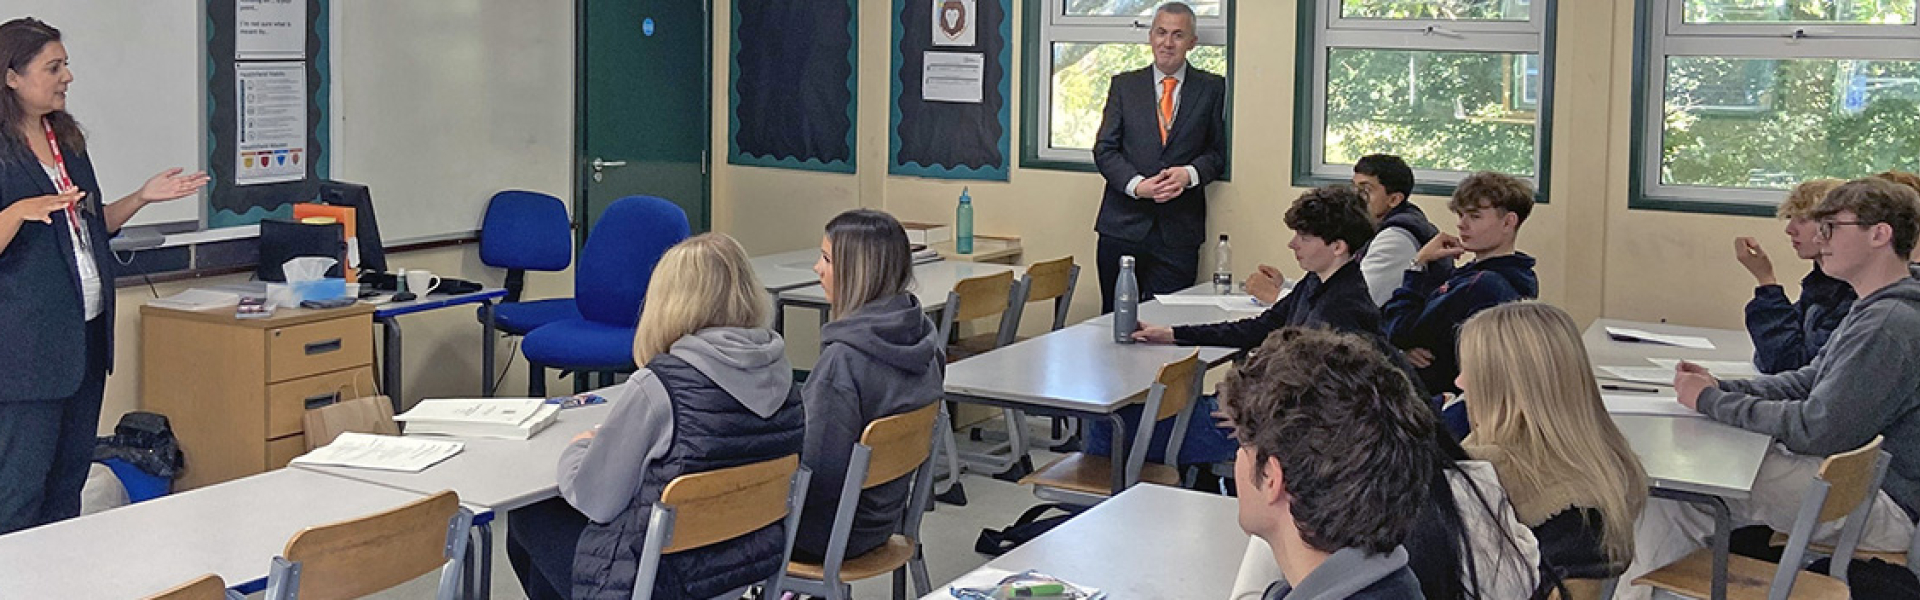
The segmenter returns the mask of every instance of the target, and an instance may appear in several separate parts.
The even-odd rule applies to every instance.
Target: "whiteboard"
[[[190,0],[8,0],[0,21],[30,15],[60,29],[75,78],[69,92],[68,111],[81,123],[106,203],[136,191],[150,176],[170,166],[203,171],[205,126],[203,58],[203,3]],[[181,222],[200,223],[205,199],[199,195],[147,206],[128,224],[132,225]]]
[[[369,185],[385,245],[464,236],[478,230],[487,200],[498,190],[527,189],[555,195],[571,206],[574,114],[575,3],[571,0],[407,0],[332,3],[330,40],[332,87],[331,178]]]

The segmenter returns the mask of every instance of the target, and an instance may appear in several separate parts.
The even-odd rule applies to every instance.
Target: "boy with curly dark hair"
[[[1368,340],[1322,330],[1287,328],[1268,338],[1246,363],[1229,375],[1222,389],[1223,408],[1240,446],[1235,466],[1240,526],[1268,543],[1285,578],[1268,586],[1263,599],[1423,598],[1403,542],[1413,530],[1436,473],[1432,442],[1437,427],[1430,410],[1413,395],[1409,381]]]

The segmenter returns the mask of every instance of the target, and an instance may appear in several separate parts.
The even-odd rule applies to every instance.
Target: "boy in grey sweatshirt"
[[[1860,179],[1835,189],[1809,215],[1820,227],[1822,266],[1831,275],[1851,285],[1860,298],[1810,365],[1797,370],[1741,381],[1721,381],[1699,366],[1682,362],[1674,384],[1680,402],[1719,422],[1771,436],[1777,443],[1763,460],[1749,499],[1725,501],[1737,522],[1765,524],[1780,532],[1792,529],[1802,496],[1825,456],[1859,448],[1877,436],[1885,436],[1881,448],[1893,457],[1883,486],[1869,512],[1860,547],[1868,551],[1907,551],[1920,505],[1920,285],[1906,263],[1920,233],[1920,192],[1876,179]],[[1636,558],[1621,581],[1628,581],[1703,547],[1699,540],[1712,531],[1712,518],[1701,506],[1653,498],[1636,529]],[[1837,520],[1815,529],[1816,542],[1832,543],[1844,521]],[[1624,591],[1620,598],[1642,598],[1651,592],[1645,586]]]

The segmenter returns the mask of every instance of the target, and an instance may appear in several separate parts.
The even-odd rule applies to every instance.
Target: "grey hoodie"
[[[851,451],[866,426],[874,420],[915,410],[939,399],[943,392],[944,346],[936,328],[911,293],[876,300],[822,328],[821,354],[802,391],[806,422],[802,460],[814,473],[794,549],[804,558],[818,558],[825,554]],[[847,556],[856,556],[882,544],[892,532],[907,499],[908,481],[899,480],[863,491],[847,546]]]
[[[574,442],[561,453],[557,482],[562,497],[594,522],[609,523],[630,505],[639,492],[649,465],[667,455],[673,439],[673,410],[665,388],[649,369],[642,368],[609,393],[610,413],[593,438]],[[770,330],[718,327],[700,330],[675,342],[668,351],[704,374],[753,413],[770,418],[787,399],[793,374],[785,355],[783,338]]]
[[[1886,436],[1882,448],[1893,456],[1883,489],[1912,516],[1920,506],[1920,388],[1920,280],[1907,277],[1859,299],[1811,364],[1798,370],[1747,380],[1725,381],[1702,392],[1696,409],[1713,419],[1774,437],[1795,454],[1825,456],[1859,447],[1878,435]]]
[[[1351,598],[1360,599],[1417,599],[1423,597],[1419,584],[1408,564],[1408,554],[1404,547],[1395,547],[1390,554],[1373,554],[1357,548],[1344,548],[1337,551],[1305,577],[1296,587],[1283,580],[1275,582],[1266,590],[1263,600],[1339,600]]]

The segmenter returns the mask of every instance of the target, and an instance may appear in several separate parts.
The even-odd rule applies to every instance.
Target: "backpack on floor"
[[[1082,512],[1086,508],[1055,503],[1035,505],[1020,515],[1014,523],[1003,529],[983,529],[976,540],[975,551],[984,554],[999,556],[1039,536]],[[1041,518],[1048,510],[1060,510],[1063,514]]]

